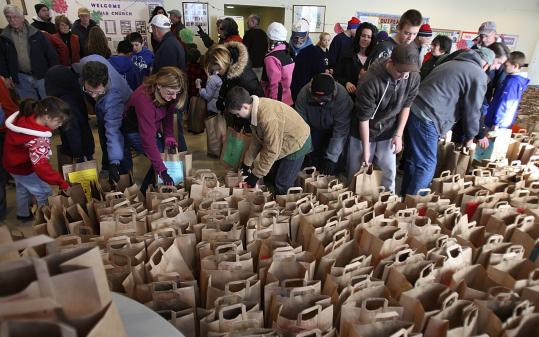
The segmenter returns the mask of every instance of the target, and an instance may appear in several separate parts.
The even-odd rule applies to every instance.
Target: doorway
[[[245,25],[244,30],[247,30],[247,24],[248,16],[252,14],[257,14],[260,18],[260,28],[266,30],[269,24],[273,22],[279,22],[284,24],[285,14],[285,7],[271,7],[261,6],[245,5],[229,4],[225,4],[224,9],[224,16],[241,16],[245,19],[243,21]],[[243,38],[244,33],[241,30],[240,26],[240,34]]]

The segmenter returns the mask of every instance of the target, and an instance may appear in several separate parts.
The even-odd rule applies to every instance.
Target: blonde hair
[[[229,68],[232,62],[230,52],[228,48],[221,44],[222,45],[216,45],[210,48],[206,55],[205,62],[205,69],[207,73],[211,75],[213,72],[213,67],[217,66],[222,70],[228,71]]]
[[[319,40],[318,41],[317,46],[320,46],[321,42],[321,40],[326,36],[330,36],[328,37],[332,36],[330,34],[326,32],[322,32],[319,36]]]
[[[156,106],[165,106],[168,102],[164,100],[160,93],[159,94],[158,86],[168,88],[182,90],[176,99],[176,103],[179,109],[185,105],[187,98],[187,91],[188,87],[187,78],[183,71],[175,67],[169,67],[160,68],[158,72],[146,78],[143,83],[146,89],[147,94],[151,96]]]

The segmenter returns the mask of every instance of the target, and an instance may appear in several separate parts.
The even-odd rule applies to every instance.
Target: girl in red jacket
[[[16,183],[17,211],[17,216],[21,221],[30,219],[28,201],[31,194],[36,198],[38,205],[47,204],[48,198],[52,193],[49,185],[57,185],[63,190],[67,189],[69,185],[58,172],[53,169],[48,161],[52,153],[50,143],[51,131],[58,128],[69,116],[69,108],[63,101],[54,97],[47,97],[40,101],[29,99],[23,101],[20,106],[20,111],[11,115],[6,121],[7,132],[4,147],[3,165],[6,171],[12,175]]]

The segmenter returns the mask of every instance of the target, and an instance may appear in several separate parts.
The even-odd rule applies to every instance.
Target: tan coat
[[[308,125],[298,113],[291,107],[279,101],[266,98],[260,98],[256,96],[252,96],[253,100],[251,112],[251,126],[253,138],[249,148],[246,153],[244,161],[245,164],[252,167],[252,172],[255,176],[260,177],[266,176],[275,162],[301,149],[310,135],[310,129]]]

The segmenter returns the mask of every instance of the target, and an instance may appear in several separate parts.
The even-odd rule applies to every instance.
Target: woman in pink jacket
[[[294,69],[294,62],[288,52],[286,43],[287,31],[283,25],[274,21],[268,26],[267,33],[270,43],[270,50],[264,60],[263,71],[261,81],[261,85],[264,90],[265,97],[281,101],[286,104],[291,106],[293,102],[291,91],[292,74]]]

